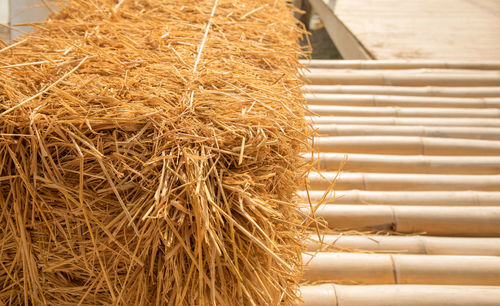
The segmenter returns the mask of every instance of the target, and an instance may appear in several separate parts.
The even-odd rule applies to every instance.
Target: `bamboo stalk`
[[[360,172],[405,173],[449,174],[500,174],[500,156],[433,156],[411,155],[386,155],[364,154],[321,153],[320,153],[313,157],[319,164],[321,170],[332,171],[336,171],[342,166],[342,172]],[[311,154],[304,154],[310,161],[311,159]],[[345,161],[347,155],[347,163]]]
[[[500,257],[494,256],[464,256],[430,255],[384,254],[340,253],[321,252],[313,255],[303,254],[304,266],[304,279],[311,281],[341,281],[347,283],[372,284],[397,284],[476,285],[500,285]]]
[[[323,285],[305,286],[301,286],[301,291],[304,301],[304,306],[417,306],[451,306],[455,305],[470,306],[497,306],[500,299],[500,288],[497,286],[470,286],[448,285],[353,285],[321,284]]]
[[[500,207],[488,207],[466,206],[455,207],[447,206],[400,206],[378,205],[351,205],[330,204],[320,206],[316,211],[315,215],[324,219],[332,229],[346,229],[393,230],[400,233],[425,233],[429,235],[444,236],[485,237],[495,237],[500,236]],[[310,209],[304,208],[310,215]]]
[[[301,63],[308,66],[308,68],[343,69],[404,69],[427,68],[431,68],[435,69],[439,68],[444,69],[469,69],[500,70],[500,61],[450,61],[428,60],[300,60]]]
[[[362,125],[358,124],[354,125],[342,124],[317,124],[313,126],[321,136],[409,136],[432,137],[455,138],[477,139],[490,140],[500,140],[500,128],[492,127],[470,127],[426,126],[376,125]]]
[[[350,189],[365,190],[389,190],[412,191],[435,190],[447,191],[458,190],[499,191],[500,182],[500,175],[469,175],[447,174],[419,174],[397,173],[363,173],[343,172],[339,174],[335,171],[331,172],[311,172],[308,177],[309,187],[312,190],[326,190],[338,176],[335,185],[335,190],[346,190]]]
[[[327,94],[351,94],[399,96],[418,96],[441,97],[455,97],[459,98],[470,97],[500,97],[500,87],[447,87],[427,86],[423,87],[395,86],[382,86],[360,85],[306,85],[303,90],[308,93]]]
[[[420,126],[458,126],[469,127],[467,126],[476,127],[500,127],[500,120],[493,118],[433,118],[419,117],[415,118],[397,117],[362,117],[356,116],[348,117],[320,116],[322,117],[314,116],[309,118],[310,121],[315,124],[340,124],[383,125],[394,125],[401,126],[399,125]]]
[[[500,118],[500,109],[492,108],[483,109],[473,108],[426,108],[394,107],[390,106],[380,107],[356,106],[315,105],[309,105],[308,109],[317,115],[330,116],[379,116],[386,117],[390,116],[397,117],[425,117],[429,118],[436,117],[447,118],[445,117],[462,118]]]
[[[376,191],[354,190],[337,191],[325,193],[323,190],[312,190],[308,192],[299,190],[298,195],[304,199],[310,198],[313,203],[320,201],[325,196],[325,203],[346,204],[351,204],[358,205],[362,204],[383,205],[395,205],[440,206],[497,206],[500,201],[500,192],[468,191],[396,191]]]
[[[319,137],[314,140],[315,149],[316,148],[323,152],[358,153],[383,154],[420,155],[469,155],[496,156],[500,154],[500,141],[489,140],[455,139],[432,137],[417,137],[387,136],[341,136],[337,137]]]
[[[356,73],[354,72],[350,74],[333,71],[323,70],[315,70],[305,73],[305,77],[314,85],[379,85],[402,86],[458,86],[462,87],[485,86],[500,86],[500,73],[492,74],[442,74],[436,73],[416,74],[412,74],[397,72],[387,73],[381,72],[365,73]]]
[[[328,204],[318,207],[314,215],[323,219],[326,221],[329,228],[337,230],[363,230],[367,229],[372,230],[393,230],[396,226],[396,217],[391,206],[383,205],[351,205]],[[309,215],[313,215],[310,207],[304,206],[303,211]]]
[[[312,68],[308,67],[302,71],[308,71],[312,73],[329,73],[353,75],[370,75],[387,74],[410,75],[430,75],[428,74],[437,75],[490,75],[494,76],[498,74],[498,70],[489,69],[462,69],[458,68],[454,69],[438,68],[426,68],[420,67],[404,69],[393,69],[389,68],[383,69],[378,69],[374,68],[370,69],[363,69],[341,68],[334,69],[321,67],[317,68]]]
[[[439,107],[470,108],[500,108],[500,98],[493,97],[491,98],[461,98],[439,97],[423,97],[401,96],[373,95],[347,94],[323,94],[318,93],[314,94],[304,94],[309,105],[330,105],[359,106],[389,106],[412,107],[428,107],[432,108]]]
[[[471,238],[459,237],[412,236],[391,236],[373,235],[368,236],[362,235],[323,235],[320,242],[316,235],[312,235],[311,240],[306,243],[306,251],[316,252],[317,251],[334,251],[351,250],[369,252],[397,253],[443,255],[477,255],[500,256],[500,238],[491,238],[475,237]]]
[[[304,302],[303,306],[339,306],[339,303],[337,299],[336,289],[336,285],[330,284],[321,284],[323,285],[303,286],[300,287],[300,292]]]
[[[323,252],[311,254],[302,254],[304,269],[303,279],[312,282],[318,281],[337,282],[342,281],[348,283],[371,284],[393,284],[397,283],[394,277],[393,264],[390,255],[380,254],[335,253]]]

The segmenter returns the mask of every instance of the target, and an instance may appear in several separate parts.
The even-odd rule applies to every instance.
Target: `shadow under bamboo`
[[[426,235],[468,237],[500,237],[500,207],[491,206],[487,207],[467,206],[401,206],[379,205],[355,205],[327,204],[319,207],[315,212],[315,216],[323,218],[328,224],[328,228],[347,230],[389,230],[407,234],[420,233],[426,233]],[[304,211],[311,214],[311,210],[305,206]]]
[[[304,302],[304,306],[415,306],[452,306],[456,305],[469,306],[497,306],[500,299],[500,287],[496,286],[471,286],[449,285],[354,285],[322,284],[321,285],[303,286],[300,288]]]
[[[494,256],[471,256],[427,255],[384,254],[342,253],[321,252],[313,254],[303,254],[304,268],[304,279],[310,281],[322,281],[364,284],[407,284],[452,285],[500,285],[500,257]]]

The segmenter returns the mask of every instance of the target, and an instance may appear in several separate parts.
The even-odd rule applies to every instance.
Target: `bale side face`
[[[175,1],[140,0],[136,1],[73,0],[14,47],[0,51],[0,304],[69,305],[119,304],[125,305],[180,304],[252,305],[293,304],[298,302],[297,291],[300,274],[304,218],[294,203],[294,193],[303,181],[308,165],[298,154],[306,150],[310,129],[305,119],[300,79],[297,72],[300,49],[297,40],[301,33],[284,1],[265,0]]]

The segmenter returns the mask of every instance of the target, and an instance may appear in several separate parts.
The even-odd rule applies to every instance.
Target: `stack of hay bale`
[[[65,305],[115,304],[128,305],[176,304],[197,305],[216,304],[220,305],[291,304],[298,302],[302,241],[307,224],[294,200],[294,193],[305,178],[309,165],[298,153],[307,150],[311,130],[305,118],[298,59],[302,52],[297,40],[303,32],[296,24],[285,1],[249,0],[160,1],[156,0],[72,0],[45,22],[35,25],[36,31],[11,45],[0,47],[0,304]]]

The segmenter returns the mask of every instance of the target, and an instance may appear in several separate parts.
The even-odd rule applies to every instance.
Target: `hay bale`
[[[303,33],[295,23],[285,1],[264,0],[176,1],[142,0],[71,0],[61,10],[15,44],[0,50],[0,304],[65,305],[119,304],[124,305],[178,304],[193,305],[251,305],[292,304],[298,302],[297,292],[300,276],[302,239],[307,225],[294,200],[294,193],[305,178],[308,165],[298,153],[307,149],[311,129],[305,119],[298,58],[302,52],[296,40]]]

